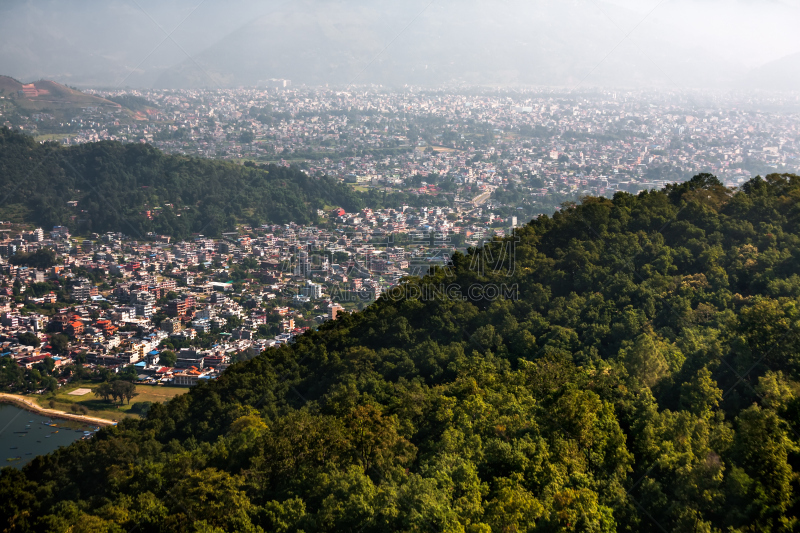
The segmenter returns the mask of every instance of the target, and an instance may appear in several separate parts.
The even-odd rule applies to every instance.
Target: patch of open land
[[[52,408],[68,413],[72,413],[73,406],[84,407],[88,410],[88,415],[111,420],[119,420],[123,418],[138,417],[137,414],[129,412],[132,405],[138,402],[166,402],[179,395],[188,392],[189,388],[158,385],[136,385],[136,396],[132,398],[130,404],[126,403],[120,405],[95,396],[94,391],[100,385],[94,383],[63,387],[53,395],[38,395],[26,397],[33,400],[43,407]]]

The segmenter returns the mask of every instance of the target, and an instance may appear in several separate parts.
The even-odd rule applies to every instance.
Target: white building
[[[322,285],[309,281],[307,281],[303,291],[305,295],[312,299],[321,299],[323,295],[323,289]]]

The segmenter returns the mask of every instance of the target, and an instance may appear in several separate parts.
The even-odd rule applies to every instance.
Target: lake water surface
[[[94,432],[95,427],[77,422],[49,418],[8,404],[0,404],[0,467],[6,466],[21,467],[38,455],[48,454],[60,447],[68,445],[84,437],[84,431]]]

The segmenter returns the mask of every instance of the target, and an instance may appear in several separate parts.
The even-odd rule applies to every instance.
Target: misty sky
[[[794,31],[800,21],[800,0],[502,0],[491,2],[472,0],[228,0],[157,1],[151,0],[4,0],[0,5],[0,73],[25,81],[46,78],[76,86],[115,87],[219,87],[253,85],[270,78],[289,78],[296,84],[361,84],[366,83],[436,85],[445,84],[587,86],[632,86],[792,89],[800,82],[800,41]]]

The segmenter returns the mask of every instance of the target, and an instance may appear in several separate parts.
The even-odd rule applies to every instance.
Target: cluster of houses
[[[6,344],[2,353],[24,364],[49,356],[61,366],[77,359],[93,367],[103,367],[118,372],[132,365],[142,381],[188,385],[215,377],[233,362],[251,357],[270,347],[288,343],[308,329],[369,304],[409,275],[424,275],[432,265],[446,264],[458,241],[462,245],[504,234],[505,229],[488,229],[485,221],[476,219],[482,208],[403,207],[352,212],[339,208],[318,213],[326,222],[323,227],[292,225],[243,226],[216,239],[200,235],[174,243],[170,237],[151,234],[137,240],[115,232],[73,237],[65,226],[56,226],[50,231],[10,226],[0,237],[0,340]],[[68,349],[50,343],[55,334],[69,339]],[[178,349],[177,361],[162,357],[165,346]],[[17,341],[26,333],[39,339],[35,347]],[[48,264],[42,264],[41,249],[57,252]],[[69,200],[78,209],[79,201]]]
[[[297,258],[293,267],[283,268],[290,252],[287,240],[297,243],[296,235],[279,240],[271,236],[212,239],[201,237],[172,245],[157,240],[139,243],[117,234],[94,235],[89,246],[86,239],[71,240],[67,232],[55,239],[45,239],[40,229],[37,237],[6,238],[0,253],[0,356],[12,357],[19,365],[29,368],[49,358],[59,367],[79,361],[87,368],[105,368],[118,373],[132,366],[142,382],[191,386],[204,379],[213,379],[234,361],[250,358],[270,347],[288,343],[315,323],[335,319],[345,308],[323,296],[323,286],[308,279],[313,275],[307,253]],[[58,251],[55,264],[40,268],[14,264],[16,254],[31,254],[42,248]],[[237,291],[230,280],[223,280],[232,266],[250,257],[260,260]],[[318,316],[305,318],[298,306],[312,300]],[[67,345],[53,343],[55,336],[68,339]],[[267,336],[259,326],[273,325]],[[289,295],[289,284],[299,290]],[[171,353],[164,358],[165,347]],[[295,243],[292,252],[298,256]]]

